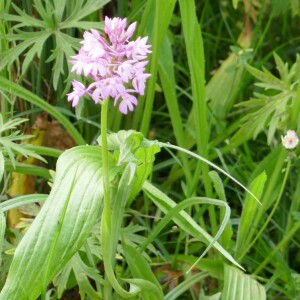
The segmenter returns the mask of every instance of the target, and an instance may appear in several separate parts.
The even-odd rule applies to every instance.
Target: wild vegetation
[[[299,153],[300,113],[299,0],[280,1],[258,0],[163,0],[36,0],[30,1],[9,0],[0,2],[0,176],[1,180],[0,211],[0,300],[65,299],[202,299],[225,300],[300,299],[300,204]]]

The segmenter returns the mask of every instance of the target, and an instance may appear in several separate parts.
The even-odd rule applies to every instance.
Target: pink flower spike
[[[73,101],[72,103],[72,107],[75,107],[78,103],[80,99],[86,92],[85,86],[81,83],[75,80],[72,81],[73,88],[73,92],[67,94],[68,98],[68,102]]]
[[[129,41],[136,29],[137,22],[133,23],[127,27],[127,19],[105,17],[105,26],[104,30],[108,36],[101,36],[100,33],[93,29],[84,33],[81,43],[81,47],[77,55],[72,56],[71,64],[73,65],[71,71],[79,75],[84,75],[91,82],[87,88],[77,81],[73,81],[73,91],[67,95],[68,101],[72,101],[72,105],[76,106],[83,95],[87,95],[97,104],[102,102],[110,98],[114,100],[114,106],[118,103],[120,112],[126,114],[133,109],[138,103],[136,95],[144,95],[146,79],[151,75],[144,72],[148,63],[147,57],[150,52],[150,45],[147,45],[148,37],[143,38],[139,37],[136,41]]]

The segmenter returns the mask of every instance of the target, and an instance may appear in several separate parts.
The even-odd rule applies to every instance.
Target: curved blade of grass
[[[244,268],[237,263],[234,259],[218,242],[214,242],[214,238],[211,236],[201,227],[193,220],[191,216],[184,211],[181,211],[179,215],[174,216],[173,221],[183,230],[189,234],[197,238],[202,239],[207,243],[212,244],[213,242],[213,247],[217,249],[222,255],[235,265],[242,269]],[[173,208],[176,206],[176,203],[168,197],[168,196],[148,182],[146,181],[143,186],[143,190],[152,201],[165,213],[169,212]]]
[[[228,173],[213,163],[203,157],[192,152],[183,148],[173,145],[169,143],[164,143],[158,142],[158,144],[162,147],[164,147],[174,149],[188,154],[204,162],[212,167],[222,173],[228,177],[237,184],[241,187],[247,192],[261,205],[261,203],[257,197],[248,189],[241,183]]]
[[[214,186],[214,188],[218,196],[218,198],[224,201],[226,201],[226,197],[224,187],[220,177],[219,176],[217,172],[213,170],[209,172],[209,175]],[[227,248],[232,238],[233,233],[230,222],[229,224],[228,222],[221,237],[221,245],[225,248]],[[224,211],[222,210],[220,214],[220,218],[224,218]]]
[[[82,145],[86,143],[81,135],[68,119],[62,114],[54,107],[28,90],[17,84],[1,76],[0,77],[0,88],[4,91],[12,94],[21,98],[26,101],[31,103],[41,108],[59,121],[61,125],[65,127],[65,128],[73,138],[77,144]]]
[[[166,225],[178,215],[178,213],[187,208],[197,204],[208,204],[220,206],[225,208],[225,214],[220,227],[216,235],[210,243],[209,245],[199,258],[193,264],[186,273],[189,273],[194,267],[207,253],[213,246],[216,241],[218,240],[225,228],[225,227],[229,220],[230,216],[230,208],[226,202],[220,200],[203,197],[192,197],[184,200],[171,209],[161,221],[156,225],[145,243],[140,247],[142,252],[155,238]]]
[[[30,144],[27,144],[25,148],[40,155],[53,157],[57,158],[64,152],[58,149],[42,146],[38,146]]]
[[[11,161],[7,161],[6,159],[5,164],[5,170],[7,171],[11,171],[15,172],[29,175],[38,176],[48,179],[51,179],[51,176],[49,170],[45,168],[33,165],[22,163],[20,163],[16,162],[14,167]]]
[[[180,299],[180,297],[181,295],[195,284],[199,283],[200,281],[205,279],[208,275],[209,274],[205,272],[201,272],[203,273],[196,274],[188,278],[178,285],[167,294],[164,299],[167,300]]]
[[[3,243],[5,235],[6,227],[6,219],[4,214],[2,210],[0,210],[0,266],[2,263],[2,253]]]
[[[36,299],[43,291],[45,287],[62,269],[72,257],[80,248],[88,236],[99,214],[102,205],[103,191],[103,186],[101,154],[100,148],[89,146],[79,146],[67,151],[62,154],[57,163],[57,170],[54,183],[49,197],[31,226],[19,244],[15,252],[5,285],[0,295],[0,299],[9,299],[13,300],[28,299]]]
[[[0,203],[0,211],[4,212],[17,207],[28,204],[38,202],[45,202],[48,197],[48,195],[44,194],[34,194],[32,195],[26,195],[14,198]]]

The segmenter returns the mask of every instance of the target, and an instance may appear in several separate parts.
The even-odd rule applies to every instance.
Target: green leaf
[[[232,0],[232,4],[235,10],[236,8],[237,10],[239,0]]]
[[[89,146],[79,146],[65,152],[58,158],[55,180],[49,197],[31,226],[17,247],[4,288],[0,294],[0,298],[13,300],[37,298],[41,293],[46,291],[47,284],[57,275],[79,249],[86,240],[100,212],[103,195],[101,153],[101,148]],[[112,178],[117,173],[116,169],[112,168],[111,174]]]
[[[4,69],[8,63],[11,64],[16,60],[19,58],[19,57],[25,50],[33,45],[35,45],[37,41],[42,41],[44,38],[44,42],[50,34],[46,32],[31,32],[29,33],[23,33],[26,37],[26,39],[14,47],[10,49],[9,53],[8,53],[3,56],[1,56],[0,65],[0,70]],[[38,45],[37,50],[35,48],[34,52],[39,52],[40,45]],[[16,36],[12,36],[13,39]],[[26,64],[25,67],[27,67]]]
[[[27,70],[28,67],[33,61],[36,54],[39,58],[41,55],[41,54],[44,44],[50,35],[50,33],[48,32],[41,32],[41,34],[37,37],[36,38],[35,42],[31,47],[31,48],[25,55],[25,59],[22,65],[22,75],[24,75]]]
[[[260,214],[257,212],[263,208],[256,202],[252,201],[248,195],[247,195],[245,200],[242,214],[238,229],[238,233],[236,245],[236,253],[235,257],[240,261],[240,256],[247,248],[249,251],[248,247],[256,231],[256,226],[252,226],[256,222],[255,220]],[[267,178],[266,172],[263,172],[255,178],[250,185],[251,191],[259,198],[261,197]]]
[[[254,279],[250,276],[235,268],[227,265],[225,265],[224,284],[224,288],[223,288],[221,300],[262,300],[266,300],[266,293],[265,288]]]
[[[0,265],[2,265],[2,256],[3,244],[5,235],[6,227],[6,219],[4,214],[2,210],[0,210]]]
[[[3,154],[1,150],[0,151],[0,181],[1,183],[4,174],[5,168],[5,162]]]
[[[123,130],[121,130],[116,133],[110,133],[108,136],[108,142],[107,140],[108,145],[108,149],[112,151],[119,150],[120,150],[122,146],[126,143],[127,138],[131,138],[136,140],[140,140],[139,144],[140,144],[143,137],[142,133],[137,132],[133,130],[127,130],[129,131]],[[101,146],[101,136],[99,136],[98,140],[97,140],[100,146]]]
[[[48,58],[47,62],[54,60],[53,72],[53,85],[55,89],[57,88],[59,79],[61,74],[64,74],[64,60],[68,61],[75,53],[73,48],[77,47],[76,43],[76,39],[72,38],[67,35],[59,31],[55,33],[56,48],[52,51],[52,55]],[[71,67],[71,65],[67,63],[69,71],[70,71]]]
[[[37,18],[33,16],[28,15],[25,11],[20,9],[18,6],[13,3],[12,4],[12,5],[14,9],[19,15],[19,22],[22,24],[16,24],[15,26],[19,27],[20,26],[31,26],[43,28],[47,28],[47,24],[43,21],[42,21]],[[9,16],[13,17],[15,16],[11,15]],[[17,21],[16,18],[15,21]]]
[[[149,282],[153,284],[153,290],[149,291],[145,285],[141,285],[140,287],[142,291],[141,296],[143,300],[155,300],[164,299],[161,286],[154,275],[148,263],[142,255],[136,250],[131,246],[127,244],[123,244],[123,249],[126,260],[129,266],[131,272],[134,277],[142,279]]]
[[[191,288],[196,284],[200,282],[205,279],[208,275],[206,272],[201,272],[201,273],[190,276],[174,288],[165,296],[165,300],[181,299],[183,293],[187,291],[187,290]],[[198,298],[202,300],[204,298]]]
[[[29,164],[21,163],[16,162],[14,165],[12,162],[7,160],[6,159],[5,166],[6,171],[13,171],[15,172],[29,175],[38,176],[42,177],[46,179],[51,179],[51,175],[48,169],[41,167]]]
[[[102,8],[105,4],[109,2],[111,0],[87,0],[85,4],[83,5],[82,6],[83,1],[77,1],[73,10],[69,17],[65,20],[61,26],[61,28],[70,27],[74,26],[68,23],[71,23],[69,22],[77,21],[84,18],[90,14]]]
[[[258,134],[264,130],[269,125],[268,135],[267,140],[268,144],[270,144],[275,133],[275,129],[276,129],[280,126],[282,121],[286,120],[289,110],[287,109],[295,99],[295,96],[291,91],[278,94],[271,97],[256,93],[255,95],[258,99],[252,99],[248,101],[242,103],[237,106],[253,107],[253,111],[247,114],[241,118],[241,127],[235,134],[232,138],[232,144],[240,144],[245,141],[251,138],[256,138]]]
[[[142,188],[143,184],[148,177],[152,169],[155,158],[155,154],[159,152],[160,148],[157,143],[157,141],[152,141],[148,140],[143,137],[142,133],[131,130],[128,131],[122,130],[117,133],[112,133],[108,135],[108,146],[109,150],[115,151],[118,158],[118,165],[126,163],[131,162],[137,165],[135,172],[135,183],[130,192],[129,202],[128,206],[134,198],[140,191]],[[101,147],[101,135],[98,139],[98,143],[99,143]]]
[[[219,198],[220,199],[224,201],[226,201],[226,197],[224,187],[220,177],[216,171],[211,171],[210,170],[209,175]],[[225,249],[226,248],[227,248],[231,240],[233,232],[232,231],[231,225],[228,222],[221,237],[221,243]],[[223,220],[224,216],[224,211],[222,208],[220,216]]]
[[[273,55],[275,60],[277,70],[278,70],[280,77],[282,81],[288,84],[289,82],[289,73],[288,64],[283,62],[279,55],[277,55],[274,51]]]
[[[16,140],[25,139],[28,137],[24,136],[20,136],[15,138],[14,136],[10,136],[6,137],[0,137],[0,142],[4,147],[6,151],[12,151],[15,153],[21,154],[22,156],[27,157],[29,156],[34,157],[42,161],[46,162],[46,160],[37,154],[27,149],[26,148],[25,144],[18,144],[14,142],[10,141],[12,140]],[[14,163],[13,163],[14,165],[16,164]]]
[[[226,199],[224,188],[223,184],[222,183],[221,179],[216,171],[211,171],[210,170],[209,175],[214,185],[214,187],[219,198],[220,199],[225,201]]]
[[[62,21],[62,17],[63,17],[66,6],[66,1],[68,0],[53,0],[54,8],[55,8],[54,12],[55,20],[56,23],[60,23]]]
[[[75,1],[74,5],[69,1],[48,1],[34,0],[34,6],[41,20],[28,14],[13,3],[12,4],[17,15],[2,13],[0,16],[7,21],[11,21],[15,23],[13,28],[17,34],[7,36],[8,41],[12,41],[21,40],[19,44],[16,43],[9,52],[1,56],[0,63],[0,70],[11,64],[20,57],[20,56],[27,48],[31,48],[26,52],[26,57],[22,66],[22,75],[25,73],[29,65],[33,60],[36,55],[40,56],[41,50],[45,46],[47,38],[52,36],[56,39],[54,49],[49,49],[53,52],[50,56],[50,61],[54,59],[53,73],[52,75],[54,88],[56,89],[66,64],[69,71],[71,67],[67,62],[74,53],[74,49],[79,48],[79,43],[74,43],[77,39],[70,36],[64,40],[64,35],[68,36],[61,31],[68,28],[78,28],[91,29],[87,26],[95,25],[94,28],[99,28],[103,27],[101,23],[82,21],[79,21],[90,14],[102,8],[110,0],[97,0]],[[21,27],[24,31],[19,30]],[[40,62],[45,64],[45,61]]]
[[[26,195],[18,197],[16,197],[0,203],[0,210],[3,212],[7,211],[14,208],[28,204],[38,202],[45,202],[48,196],[49,195],[41,194],[35,194],[33,195]]]
[[[44,7],[41,1],[42,0],[34,0],[34,6],[45,23],[46,25],[47,23],[47,27],[52,27],[54,23],[54,21],[52,18],[52,13],[49,12],[53,12],[54,8],[51,2],[49,1],[45,1],[46,7]],[[61,8],[62,10],[62,7]]]
[[[168,31],[168,29],[173,13],[176,2],[176,0],[166,0],[162,1],[148,1],[147,6],[144,13],[143,18],[148,21],[150,26],[149,31],[152,31],[150,43],[152,46],[152,53],[149,65],[149,72],[151,76],[148,81],[147,86],[147,92],[145,97],[141,97],[134,118],[134,128],[136,128],[140,125],[140,131],[146,136],[147,136],[150,124],[152,110],[155,97],[158,68],[158,61],[162,43]],[[145,31],[143,34],[147,34]],[[141,124],[137,124],[141,122]]]
[[[73,271],[79,288],[79,292],[81,299],[85,299],[85,295],[87,295],[90,299],[99,300],[101,299],[99,292],[96,292],[88,278],[95,280],[93,281],[99,282],[103,281],[102,277],[99,274],[98,270],[94,268],[87,266],[82,260],[78,253],[76,253],[72,259],[71,262]]]
[[[266,88],[264,89],[273,89],[271,88],[278,90],[284,90],[284,85],[280,79],[279,79],[267,70],[263,68],[263,71],[261,71],[247,64],[246,67],[248,71],[249,72],[257,79],[259,79],[264,85],[261,86]]]

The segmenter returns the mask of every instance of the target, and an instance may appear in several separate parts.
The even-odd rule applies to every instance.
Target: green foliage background
[[[35,299],[41,294],[43,299],[65,299],[76,290],[82,299],[118,299],[130,297],[136,299],[295,299],[300,295],[300,271],[299,242],[300,213],[299,147],[290,153],[281,144],[281,138],[290,128],[300,134],[299,35],[300,0],[280,1],[221,0],[217,1],[177,0],[78,0],[36,0],[32,1],[10,0],[0,2],[0,101],[1,105],[0,134],[1,219],[0,226],[1,256],[0,299]],[[70,73],[70,58],[79,48],[83,32],[92,28],[102,31],[104,15],[123,17],[138,23],[136,36],[148,36],[152,49],[148,69],[151,74],[146,91],[135,111],[124,118],[112,104],[109,109],[109,119],[111,162],[111,183],[114,199],[112,216],[115,227],[106,229],[101,220],[102,200],[101,150],[97,142],[100,132],[100,108],[84,98],[74,111],[66,100],[74,74]],[[56,120],[78,146],[64,152],[44,145],[31,145],[25,126],[31,127],[42,113],[47,113],[48,121]],[[23,205],[46,201],[33,221],[28,219],[24,231],[9,227],[7,211]],[[13,180],[12,171],[35,176],[36,194],[9,199],[9,189]],[[195,157],[173,148],[171,153],[162,147],[168,142],[189,150],[220,167],[248,188],[260,200],[261,205],[238,184]],[[20,155],[48,161],[35,166],[23,163]],[[111,262],[111,271],[103,269],[104,260]],[[101,243],[100,226],[108,244]],[[51,189],[45,184],[50,180]],[[106,286],[109,281],[113,288]]]

